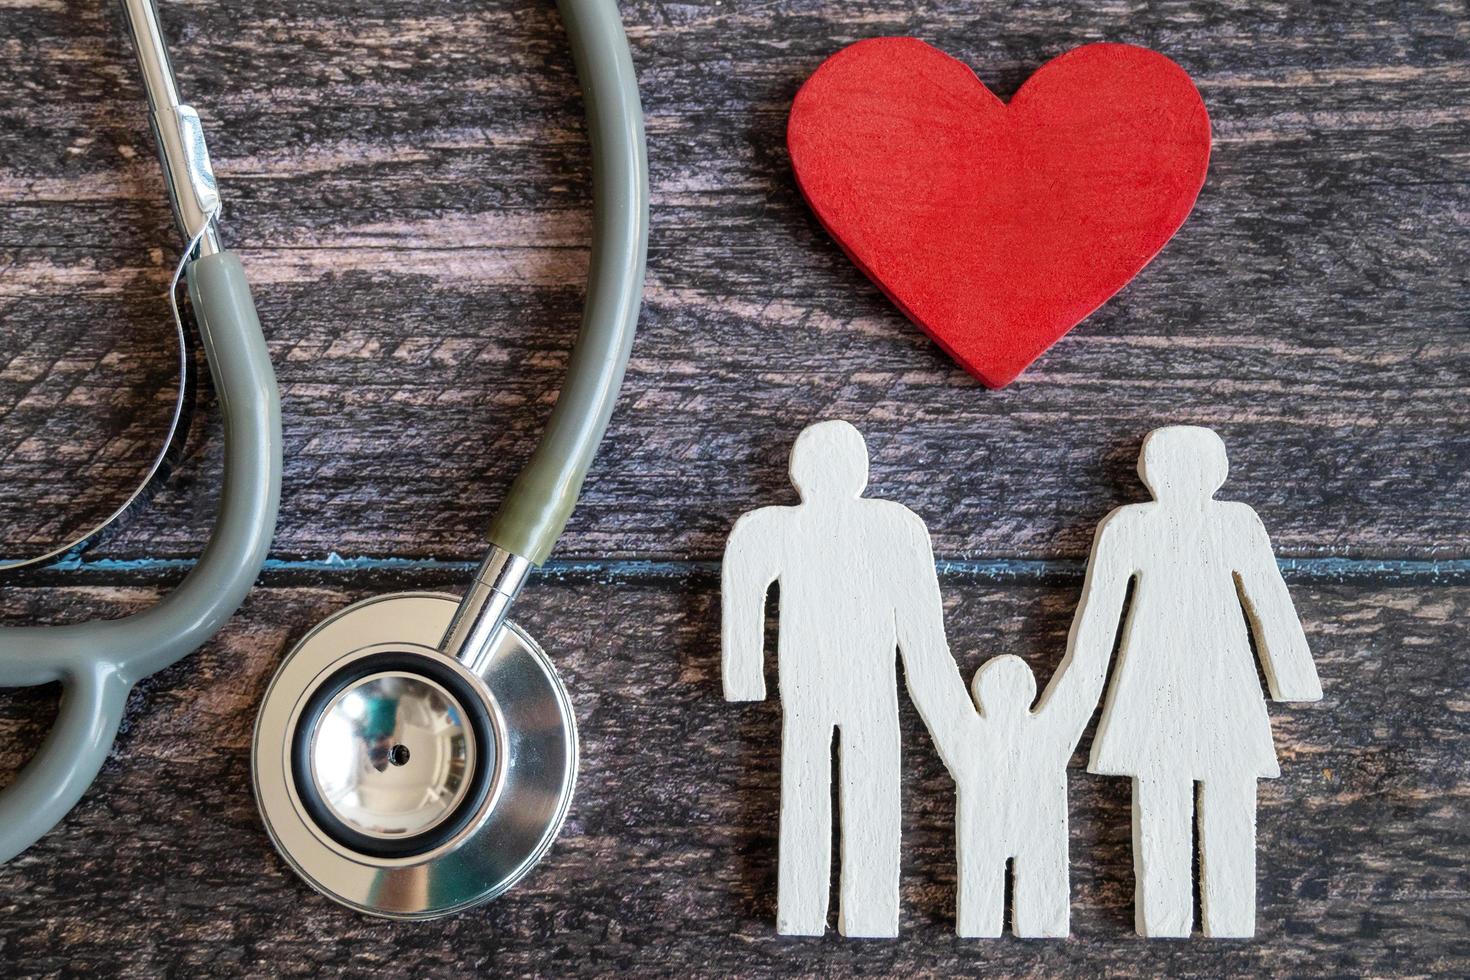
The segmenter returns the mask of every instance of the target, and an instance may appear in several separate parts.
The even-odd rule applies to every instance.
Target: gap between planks
[[[1288,583],[1315,583],[1446,586],[1470,584],[1470,558],[1431,560],[1323,557],[1278,559],[1277,563]],[[439,581],[470,576],[479,563],[475,561],[369,556],[344,557],[333,552],[323,557],[271,557],[263,564],[260,585],[269,586],[308,577],[314,582],[375,574]],[[639,584],[700,579],[718,580],[721,563],[711,560],[609,559],[570,558],[547,561],[535,578],[554,583],[602,582]],[[91,586],[112,584],[125,585],[144,580],[179,578],[195,565],[196,558],[85,559],[75,558],[45,568],[6,577],[5,585],[64,585],[74,581]],[[1081,582],[1085,568],[1084,561],[1065,559],[936,559],[940,581],[1009,584]]]

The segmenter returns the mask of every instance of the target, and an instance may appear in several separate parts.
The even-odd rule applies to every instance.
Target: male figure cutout
[[[831,868],[830,776],[834,728],[838,735],[842,833],[839,931],[848,936],[889,937],[897,935],[900,838],[900,754],[895,647],[903,656],[910,693],[944,756],[974,713],[945,639],[941,598],[927,530],[920,518],[898,503],[863,498],[869,461],[862,436],[847,422],[831,421],[809,426],[797,439],[790,457],[790,476],[802,499],[798,506],[762,508],[740,517],[731,533],[723,565],[722,659],[726,700],[758,700],[764,698],[763,648],[765,596],[773,581],[780,585],[779,682],[783,714],[778,913],[780,934],[819,935],[825,931]]]

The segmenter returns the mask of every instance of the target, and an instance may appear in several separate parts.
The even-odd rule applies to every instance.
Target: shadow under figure
[[[1203,932],[1213,937],[1248,937],[1254,935],[1256,779],[1280,776],[1247,628],[1253,630],[1272,697],[1279,701],[1318,701],[1323,694],[1304,634],[1260,519],[1248,505],[1212,499],[1229,472],[1224,444],[1211,429],[1177,425],[1153,431],[1144,442],[1137,470],[1155,500],[1117,508],[1099,525],[1069,645],[1079,657],[1112,646],[1130,578],[1137,580],[1118,659],[1091,754],[1089,772],[1132,777],[1136,931],[1150,937],[1185,937],[1191,933],[1193,914],[1191,820],[1197,809]]]

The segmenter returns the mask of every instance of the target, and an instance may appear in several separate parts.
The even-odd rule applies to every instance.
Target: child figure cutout
[[[1117,508],[1099,526],[1069,644],[1070,656],[1091,661],[1111,650],[1130,578],[1137,584],[1124,629],[1120,655],[1092,748],[1089,772],[1132,776],[1136,930],[1143,936],[1184,937],[1190,934],[1193,916],[1191,822],[1197,811],[1203,930],[1208,937],[1248,937],[1254,934],[1256,779],[1280,776],[1247,628],[1253,630],[1272,697],[1279,701],[1318,701],[1323,695],[1306,640],[1261,521],[1248,505],[1211,499],[1229,473],[1225,447],[1213,430],[1177,425],[1155,430],[1144,441],[1137,470],[1155,500]]]
[[[997,937],[1002,931],[1007,860],[1012,861],[1013,895],[1011,930],[1017,937],[1064,937],[1069,934],[1070,912],[1067,765],[1102,692],[1111,646],[1069,651],[1036,709],[1031,709],[1037,686],[1031,670],[1021,658],[1007,654],[989,659],[974,676],[973,693],[980,714],[969,727],[971,737],[952,750],[965,777],[957,780],[956,848],[958,861],[957,933],[964,937]]]

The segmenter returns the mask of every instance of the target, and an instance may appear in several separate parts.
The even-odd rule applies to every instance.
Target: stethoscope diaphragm
[[[298,873],[320,892],[361,912],[391,918],[430,918],[478,904],[507,890],[534,866],[553,841],[571,804],[578,761],[575,718],[565,689],[545,652],[518,626],[506,622],[476,672],[435,649],[461,600],[442,593],[406,593],[365,600],[320,624],[289,654],[266,692],[256,726],[252,765],[257,799],[269,835]]]

